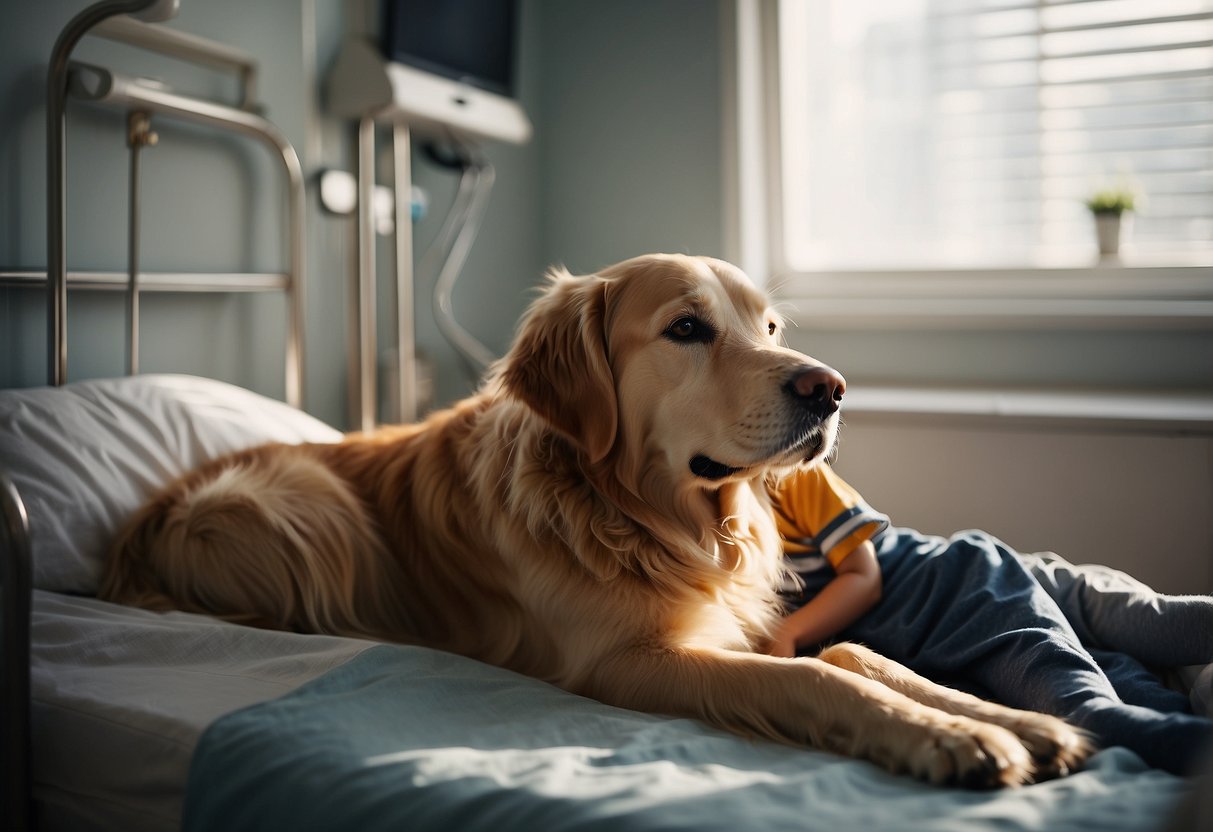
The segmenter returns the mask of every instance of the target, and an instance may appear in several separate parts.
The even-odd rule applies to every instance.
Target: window
[[[1095,258],[1093,223],[1084,201],[1102,187],[1131,187],[1140,199],[1126,247],[1127,260],[1144,265],[1206,265],[1213,254],[1213,0],[781,0],[778,7],[781,255],[793,271],[1010,268],[1090,266]]]

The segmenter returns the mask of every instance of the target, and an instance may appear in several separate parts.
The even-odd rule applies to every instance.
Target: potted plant
[[[1118,255],[1122,236],[1127,236],[1127,228],[1135,203],[1135,193],[1126,187],[1100,189],[1085,202],[1094,219],[1099,253],[1102,258]]]

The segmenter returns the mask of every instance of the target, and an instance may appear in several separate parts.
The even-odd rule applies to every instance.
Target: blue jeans
[[[1189,604],[1188,621],[1150,615],[1152,603],[1137,605],[1134,615],[1122,615],[1128,604],[1083,600],[1082,581],[1048,566],[1050,560],[1022,556],[984,532],[968,531],[947,539],[891,528],[875,542],[883,580],[883,597],[876,607],[838,636],[839,640],[858,641],[938,682],[966,690],[1013,707],[1057,715],[1092,733],[1099,744],[1126,746],[1152,766],[1183,774],[1196,764],[1204,747],[1213,744],[1213,721],[1190,714],[1187,697],[1166,687],[1146,664],[1195,664],[1213,661],[1213,598]],[[809,576],[799,604],[816,594],[834,575],[829,569]]]

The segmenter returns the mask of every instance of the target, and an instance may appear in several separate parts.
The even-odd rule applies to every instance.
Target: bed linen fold
[[[501,669],[438,651],[385,645],[372,648],[290,694],[218,719],[201,737],[190,770],[183,818],[185,830],[493,830],[672,830],[806,829],[923,830],[1143,830],[1163,826],[1189,788],[1183,780],[1145,767],[1133,754],[1118,748],[1102,751],[1080,774],[1039,785],[984,793],[934,788],[887,774],[867,762],[734,737],[692,720],[670,719],[614,708]]]

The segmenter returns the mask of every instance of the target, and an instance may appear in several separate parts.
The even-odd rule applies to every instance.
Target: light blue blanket
[[[1163,827],[1190,786],[1185,781],[1147,768],[1133,755],[1120,749],[1103,750],[1085,770],[1068,778],[1018,789],[982,793],[934,788],[888,774],[865,762],[733,737],[694,721],[662,718],[606,706],[516,674],[456,656],[425,649],[377,646],[285,697],[224,716],[208,729],[194,753],[183,822],[186,830],[559,830],[842,830],[952,831],[999,830],[1143,830]]]

